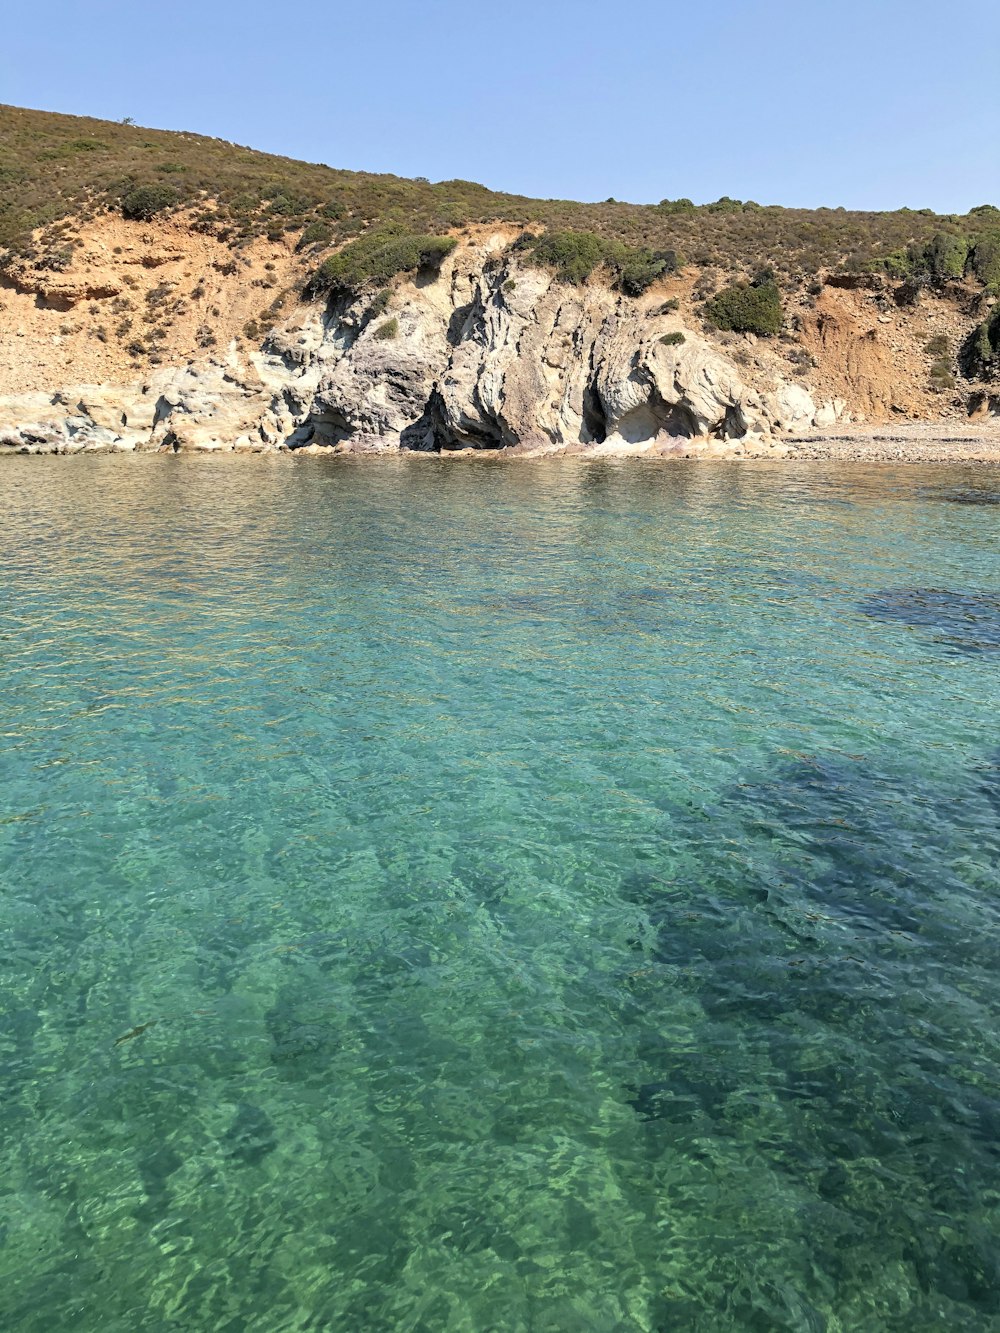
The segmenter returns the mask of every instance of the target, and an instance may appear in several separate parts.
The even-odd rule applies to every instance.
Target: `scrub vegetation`
[[[710,323],[720,330],[769,337],[777,335],[781,330],[783,319],[782,303],[779,291],[772,276],[754,282],[734,284],[717,293],[705,306],[705,313]]]
[[[373,283],[383,287],[397,274],[439,264],[461,228],[499,221],[526,229],[525,248],[531,261],[554,269],[562,282],[581,282],[602,266],[622,292],[637,294],[684,262],[739,283],[765,264],[782,292],[808,285],[820,272],[881,272],[887,277],[939,284],[961,279],[994,287],[1000,282],[1000,210],[986,204],[963,216],[939,216],[926,209],[883,212],[789,209],[726,197],[701,206],[684,197],[641,206],[612,200],[590,204],[507,195],[463,179],[438,182],[340,170],[262,153],[220,139],[5,106],[0,107],[0,253],[40,253],[31,233],[50,227],[53,263],[58,263],[58,223],[110,209],[140,222],[181,213],[187,226],[212,234],[236,249],[260,235],[316,257],[315,292],[349,292]],[[714,318],[738,324],[748,307],[773,309],[761,287],[723,302],[716,298]]]
[[[675,250],[654,251],[645,246],[630,246],[617,239],[604,237],[592,231],[550,230],[538,236],[527,233],[514,247],[526,251],[529,258],[537,264],[554,269],[558,280],[568,284],[581,284],[599,267],[604,267],[611,274],[614,284],[627,294],[637,296],[647,289],[657,278],[676,271],[683,261]]]
[[[383,288],[397,275],[424,270],[436,270],[458,242],[453,237],[417,234],[409,231],[402,222],[376,226],[325,260],[317,270],[309,285],[309,295],[352,296],[370,284]]]
[[[1000,374],[1000,305],[996,305],[989,314],[972,332],[962,350],[960,359],[963,371],[968,377],[988,379]]]
[[[1000,221],[1000,211],[985,205],[971,212],[968,221],[974,226],[977,220],[985,228],[981,232],[969,234],[961,231],[937,231],[925,242],[915,242],[872,260],[868,267],[875,271],[883,271],[894,279],[916,279],[928,285],[940,286],[951,280],[961,280],[967,275],[973,276],[988,287],[1000,288],[1000,226],[990,225]]]

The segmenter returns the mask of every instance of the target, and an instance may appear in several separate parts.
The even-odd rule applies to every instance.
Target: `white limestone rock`
[[[793,383],[782,383],[776,392],[769,397],[767,403],[773,424],[776,428],[786,431],[797,430],[809,427],[812,423],[817,409],[812,397],[804,387]]]

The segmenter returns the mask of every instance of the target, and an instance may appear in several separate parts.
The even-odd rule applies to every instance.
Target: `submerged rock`
[[[227,1156],[245,1165],[256,1165],[277,1146],[277,1136],[274,1124],[262,1109],[252,1104],[243,1102],[239,1104],[232,1124],[223,1139],[223,1150]]]
[[[862,602],[859,609],[872,619],[888,622],[900,622],[918,629],[934,630],[934,641],[942,644],[953,653],[972,655],[1000,650],[1000,595],[975,592],[928,588],[902,588],[876,593]]]

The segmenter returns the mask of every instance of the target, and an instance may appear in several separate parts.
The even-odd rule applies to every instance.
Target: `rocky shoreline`
[[[1000,467],[1000,432],[955,436],[924,422],[916,432],[887,434],[877,429],[864,433],[731,441],[703,438],[676,440],[639,447],[623,444],[518,445],[499,449],[461,448],[440,451],[310,444],[294,449],[285,444],[263,445],[241,442],[229,448],[143,449],[124,441],[68,445],[23,441],[13,445],[0,440],[0,457],[31,456],[66,457],[153,454],[196,456],[217,455],[236,457],[264,454],[291,459],[326,457],[360,460],[378,460],[408,458],[444,461],[571,460],[578,462],[624,461],[637,459],[665,461],[896,464],[946,465],[971,464]]]
[[[702,458],[885,462],[1000,462],[1000,399],[984,391],[976,397],[978,416],[961,400],[909,400],[895,388],[906,369],[902,346],[948,318],[945,308],[923,311],[920,334],[905,323],[915,316],[880,314],[866,295],[831,287],[796,315],[802,344],[698,331],[688,295],[659,290],[631,298],[600,280],[569,287],[513,250],[509,230],[485,228],[455,247],[435,273],[419,273],[377,293],[365,291],[346,298],[296,299],[282,320],[254,343],[244,336],[204,339],[206,347],[170,352],[171,363],[142,367],[95,363],[86,319],[74,335],[69,313],[57,334],[19,330],[0,400],[0,454],[189,453],[288,453],[292,455],[418,453],[444,457]],[[84,257],[111,290],[121,268],[160,273],[187,261],[179,240],[167,249],[152,232],[137,245],[95,248]],[[22,273],[15,294],[26,329],[53,293]],[[95,288],[60,287],[61,303],[99,310]],[[160,278],[146,302],[168,302],[177,285]],[[216,299],[240,276],[221,266]],[[125,271],[123,290],[140,279]],[[263,260],[264,282],[275,261]]]

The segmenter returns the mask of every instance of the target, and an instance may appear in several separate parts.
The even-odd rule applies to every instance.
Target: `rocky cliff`
[[[960,417],[997,408],[988,391],[941,392],[928,383],[933,338],[957,346],[975,314],[952,291],[901,305],[882,279],[855,290],[833,281],[797,298],[783,339],[709,332],[697,314],[696,277],[671,273],[635,298],[615,289],[601,273],[570,286],[511,246],[518,232],[503,226],[468,227],[439,269],[406,274],[388,288],[339,299],[302,297],[307,265],[289,241],[259,239],[235,256],[219,239],[192,229],[184,217],[148,224],[105,215],[79,224],[70,263],[54,270],[42,261],[9,263],[0,282],[0,450],[59,453],[150,450],[475,450],[693,453],[779,448],[784,437],[849,422]]]

